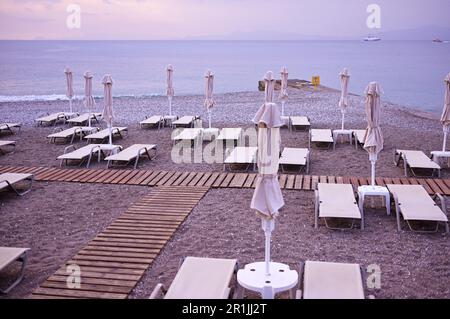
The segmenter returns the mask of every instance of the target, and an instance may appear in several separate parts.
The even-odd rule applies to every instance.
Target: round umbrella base
[[[266,275],[266,262],[258,262],[246,265],[244,269],[239,270],[237,274],[237,279],[242,294],[244,288],[261,294],[263,299],[274,299],[275,295],[278,293],[290,290],[291,292],[291,299],[295,294],[294,290],[298,282],[298,272],[290,269],[288,265],[274,262],[269,262],[270,275]],[[237,297],[242,298],[242,295]]]

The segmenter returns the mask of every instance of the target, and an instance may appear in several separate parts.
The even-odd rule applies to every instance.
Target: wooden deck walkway
[[[68,261],[34,291],[31,297],[36,299],[57,298],[92,298],[123,299],[127,297],[150,265],[181,224],[209,189],[208,187],[199,187],[180,186],[176,187],[159,187],[132,206],[93,239],[72,258]],[[68,265],[79,265],[81,272],[81,283],[80,288],[69,288],[67,281],[72,282],[68,276],[67,269]]]
[[[37,181],[48,181],[69,182],[137,185],[146,186],[187,186],[221,188],[254,188],[256,180],[256,173],[210,172],[177,172],[141,170],[107,169],[78,169],[35,167],[0,166],[0,172],[34,173]],[[362,185],[367,185],[371,182],[368,177],[341,176],[321,176],[280,174],[280,188],[288,190],[303,190],[310,191],[316,188],[317,183],[339,183],[352,184],[355,189]],[[431,194],[439,193],[445,195],[450,195],[450,179],[412,178],[388,178],[380,177],[376,179],[377,185],[394,184],[421,184]]]

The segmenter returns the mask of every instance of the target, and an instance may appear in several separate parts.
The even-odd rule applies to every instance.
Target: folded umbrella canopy
[[[445,85],[445,98],[443,112],[441,118],[441,122],[443,126],[444,138],[442,151],[445,152],[446,148],[447,138],[450,126],[450,72],[446,77],[444,81]]]
[[[209,123],[209,128],[211,128],[211,116],[212,108],[214,107],[215,103],[214,99],[213,98],[213,94],[214,74],[209,69],[205,75],[205,100],[204,105],[206,108],[208,113]]]
[[[375,186],[375,166],[378,156],[378,154],[382,151],[384,142],[383,137],[379,123],[381,103],[380,94],[381,96],[381,90],[379,84],[376,82],[371,82],[367,87],[365,91],[366,97],[366,101],[365,106],[367,118],[368,126],[366,130],[365,137],[364,149],[369,153],[369,159],[371,163],[371,186]]]
[[[173,66],[169,64],[166,69],[167,77],[166,82],[167,80],[167,84],[166,93],[168,98],[169,106],[169,116],[172,116],[172,100],[174,96],[173,79]]]
[[[114,117],[113,110],[113,102],[112,89],[113,81],[111,75],[106,74],[103,79],[102,82],[104,86],[104,106],[103,113],[102,115],[105,120],[107,123],[109,130],[109,144],[112,145],[112,130]]]
[[[288,99],[287,87],[288,85],[288,71],[286,67],[283,67],[280,74],[281,74],[281,87],[280,91],[279,98],[281,101],[282,108],[281,111],[281,116],[284,116],[285,106],[285,104]]]
[[[64,71],[64,72],[66,76],[66,80],[67,86],[66,95],[69,99],[70,114],[71,113],[73,112],[72,104],[72,100],[74,96],[73,83],[73,74],[70,68],[66,68]]]
[[[342,116],[342,130],[344,130],[345,116],[348,105],[348,88],[350,77],[350,75],[347,68],[344,68],[342,72],[340,73],[341,91],[341,95],[339,103],[339,106],[341,110]]]
[[[95,101],[93,97],[92,88],[92,82],[93,76],[91,72],[87,71],[84,75],[85,81],[85,95],[84,104],[85,106],[88,110],[89,115],[88,119],[89,127],[91,127],[91,117],[92,109],[95,105]]]

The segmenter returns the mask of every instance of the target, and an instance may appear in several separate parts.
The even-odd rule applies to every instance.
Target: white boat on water
[[[380,38],[375,36],[369,35],[368,37],[364,38],[364,41],[371,42],[375,41],[379,41],[382,39]]]

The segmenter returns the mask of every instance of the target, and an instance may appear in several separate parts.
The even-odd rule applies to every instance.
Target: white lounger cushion
[[[413,168],[437,169],[439,170],[441,167],[424,153],[422,151],[410,150],[397,150],[396,152],[402,156],[403,155],[404,155],[409,166]]]
[[[390,192],[397,197],[402,215],[405,220],[417,220],[428,221],[447,222],[448,218],[447,217],[428,194],[422,185],[387,185]]]
[[[173,140],[194,140],[198,138],[201,134],[202,133],[202,129],[198,128],[185,128],[187,129],[183,129],[179,134],[174,137],[173,136]]]
[[[65,112],[61,112],[59,113],[55,113],[39,118],[35,120],[38,122],[53,122],[59,119],[60,119],[73,116],[76,113]]]
[[[333,143],[332,131],[329,129],[312,129],[311,132],[311,142],[316,143]]]
[[[142,155],[146,153],[146,151],[149,151],[153,149],[156,149],[156,145],[152,144],[135,144],[131,146],[116,154],[106,157],[105,160],[112,161],[124,161],[128,162],[137,157],[139,151],[139,155]]]
[[[365,139],[366,130],[353,130],[353,132],[357,139],[358,143],[363,144],[365,143],[364,137]]]
[[[172,283],[165,296],[166,299],[227,299],[230,291],[229,287],[236,265],[237,260],[225,259],[199,258],[192,257],[187,257],[178,271]]]
[[[86,139],[96,139],[101,140],[106,138],[109,137],[109,129],[105,129],[98,132],[84,137]],[[126,131],[129,128],[125,127],[113,127],[112,130],[112,134],[116,134],[120,132]]]
[[[242,135],[243,130],[241,129],[243,128],[223,128],[220,132],[219,137],[218,135],[217,140],[239,140]]]
[[[349,184],[332,184],[318,183],[319,202],[319,217],[326,218],[342,218],[361,219],[361,214],[355,198],[352,186]]]
[[[156,125],[162,121],[163,121],[163,117],[162,116],[154,115],[156,116],[152,116],[140,122],[141,125]]]
[[[303,299],[364,299],[364,291],[360,266],[357,264],[350,264],[323,262],[306,261],[304,270]]]
[[[179,119],[173,122],[172,124],[175,125],[190,125],[194,121],[196,117],[194,116],[184,116]]]
[[[29,251],[29,248],[22,248],[4,247],[0,247],[0,271],[4,269],[10,264],[16,260],[20,257],[26,252]]]
[[[9,141],[1,140],[0,143],[0,147],[5,146],[12,146],[16,144],[16,142],[14,141]]]
[[[224,163],[229,164],[251,164],[256,162],[257,151],[258,147],[235,147],[225,160]]]
[[[290,118],[292,127],[293,126],[310,126],[310,122],[308,118],[304,116],[291,116]]]
[[[74,135],[74,134],[86,131],[92,131],[96,129],[97,128],[91,127],[71,127],[67,129],[62,131],[51,134],[46,137],[51,138],[68,138]]]
[[[4,174],[0,174],[0,189],[3,189],[8,187],[9,186],[7,182],[5,181],[7,181],[12,185],[19,182],[29,179],[33,177],[33,174],[13,173],[2,173]]]
[[[280,165],[306,165],[309,152],[309,150],[308,149],[300,148],[284,148],[279,162]]]
[[[102,144],[90,144],[85,146],[75,150],[75,151],[61,155],[56,158],[59,160],[81,160],[85,158],[90,155],[92,151],[96,152],[100,150]]]
[[[70,123],[78,123],[76,124],[87,122],[89,119],[89,113],[86,113],[79,116],[68,120],[67,122]],[[99,113],[91,113],[91,119],[94,119],[101,116],[103,114]]]
[[[8,130],[10,128],[17,128],[21,127],[21,124],[19,123],[3,123],[1,124],[0,125],[0,130]]]

